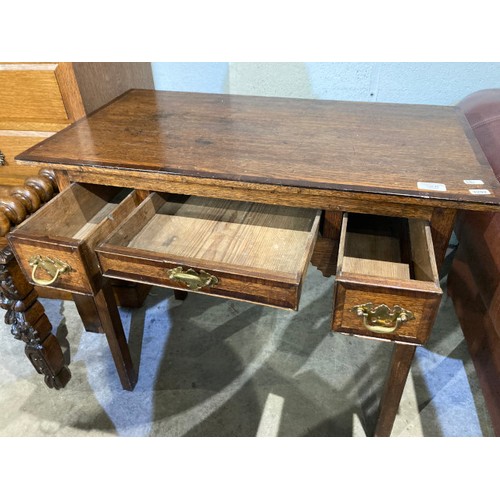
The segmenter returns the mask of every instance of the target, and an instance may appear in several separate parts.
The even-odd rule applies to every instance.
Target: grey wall
[[[156,62],[152,64],[155,85],[158,90],[169,90],[297,97],[345,100],[432,104],[453,105],[470,93],[480,89],[500,87],[500,63],[392,63],[363,62],[349,63],[175,63]]]

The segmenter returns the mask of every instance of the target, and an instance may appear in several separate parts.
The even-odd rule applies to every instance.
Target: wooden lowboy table
[[[375,435],[389,436],[416,347],[424,343],[430,334],[441,296],[438,271],[444,259],[457,210],[500,211],[500,187],[464,116],[454,107],[348,102],[133,90],[16,157],[21,164],[54,169],[61,193],[8,236],[16,259],[30,281],[73,293],[83,321],[106,334],[123,387],[131,391],[137,379],[108,279],[112,277],[174,288],[179,299],[187,290],[294,309],[299,307],[300,288],[309,260],[327,276],[336,274],[331,330],[394,342],[394,351],[381,402]],[[120,195],[120,187],[134,190]]]

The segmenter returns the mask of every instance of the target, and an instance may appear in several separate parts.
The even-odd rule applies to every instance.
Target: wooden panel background
[[[58,130],[69,124],[70,120],[66,111],[55,72],[58,64],[0,64],[0,128],[18,130]]]

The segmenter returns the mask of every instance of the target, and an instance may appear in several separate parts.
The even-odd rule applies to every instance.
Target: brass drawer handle
[[[383,334],[392,333],[398,329],[404,322],[414,319],[414,315],[411,311],[403,309],[403,308],[397,305],[391,310],[388,306],[384,304],[375,307],[373,303],[368,303],[355,306],[350,310],[358,316],[363,318],[363,325],[370,331]]]
[[[180,282],[186,285],[190,290],[198,290],[207,286],[211,287],[217,285],[219,281],[218,278],[202,270],[198,273],[192,269],[185,270],[181,266],[168,270],[168,278],[172,280]]]
[[[0,153],[0,166],[1,166],[5,165],[6,161],[5,163],[5,156],[2,152],[1,150]]]
[[[34,283],[41,286],[47,286],[53,284],[58,279],[60,275],[70,271],[73,269],[68,264],[58,259],[49,257],[44,257],[39,255],[35,255],[29,259],[29,265],[33,268],[31,276]],[[40,267],[46,271],[53,279],[48,280],[37,278],[35,275],[37,271],[38,267]]]

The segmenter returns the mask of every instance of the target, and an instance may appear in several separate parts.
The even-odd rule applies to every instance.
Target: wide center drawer
[[[332,330],[341,332],[406,343],[421,344],[428,339],[437,312],[442,294],[433,249],[430,226],[427,221],[422,220],[357,214],[344,214],[342,225],[335,285]]]
[[[296,310],[298,306],[301,286],[316,240],[321,212],[316,210],[205,198],[153,193],[138,206],[107,239],[96,248],[101,268],[105,276],[226,297]]]

